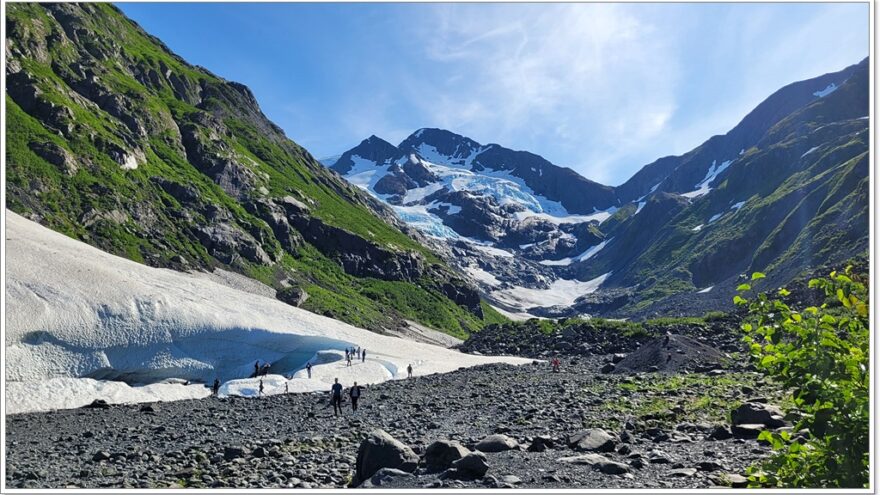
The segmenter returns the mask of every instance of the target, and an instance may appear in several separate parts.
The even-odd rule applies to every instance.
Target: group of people
[[[335,377],[334,382],[331,388],[331,403],[334,409],[334,415],[337,416],[342,412],[342,408],[343,386],[339,383],[339,379]],[[358,408],[358,401],[362,394],[365,387],[358,385],[356,381],[355,381],[352,387],[349,388],[348,393],[351,403],[353,412],[356,412]]]
[[[362,363],[365,362],[366,356],[366,350],[359,347],[355,348],[349,348],[345,349],[345,359],[348,366],[352,366],[352,359],[359,359]]]
[[[254,372],[253,377],[264,376],[268,374],[271,365],[267,362],[261,366],[259,360],[257,360],[254,365]]]

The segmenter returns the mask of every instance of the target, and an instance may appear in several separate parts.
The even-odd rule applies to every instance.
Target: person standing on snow
[[[311,362],[307,362],[306,368],[308,377],[310,379],[312,376],[312,367]]]

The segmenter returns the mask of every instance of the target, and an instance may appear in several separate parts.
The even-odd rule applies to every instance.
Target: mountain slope
[[[648,165],[616,189],[571,176],[575,172],[553,165],[534,154],[514,151],[493,144],[484,146],[468,138],[438,129],[420,129],[396,146],[373,136],[343,155],[330,167],[357,186],[392,206],[400,218],[447,246],[447,258],[477,280],[493,301],[507,309],[551,316],[583,313],[628,316],[666,311],[663,301],[687,293],[698,300],[692,311],[728,306],[738,276],[751,270],[769,270],[774,281],[782,284],[802,271],[853,256],[867,249],[868,125],[868,59],[843,70],[788,85],[767,98],[726,135],[715,136],[685,155],[664,157]]]
[[[404,228],[384,206],[332,174],[263,115],[250,89],[186,63],[109,4],[11,4],[7,10],[7,207],[49,227],[108,251],[149,265],[186,270],[228,269],[251,276],[280,290],[278,297],[311,310],[376,330],[403,325],[411,319],[461,336],[499,316],[488,311],[473,288],[416,240],[400,231]]]

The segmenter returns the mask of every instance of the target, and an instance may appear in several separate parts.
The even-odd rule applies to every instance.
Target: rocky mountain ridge
[[[602,186],[528,152],[510,150],[496,144],[485,145],[442,129],[419,129],[396,146],[373,135],[327,165],[358,187],[391,206],[399,218],[433,239],[435,248],[478,283],[494,304],[509,311],[553,317],[581,314],[623,316],[660,314],[681,306],[666,304],[685,294],[700,301],[699,311],[727,307],[740,274],[767,269],[774,283],[782,284],[808,269],[854,256],[867,249],[868,127],[868,59],[843,70],[788,85],[767,98],[726,135],[715,136],[685,155],[664,157],[648,165],[619,187]]]

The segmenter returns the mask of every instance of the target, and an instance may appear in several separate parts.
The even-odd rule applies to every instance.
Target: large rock
[[[494,434],[486,437],[476,444],[475,448],[482,452],[495,453],[514,449],[518,447],[517,441],[503,434]]]
[[[358,451],[356,463],[356,475],[353,483],[357,485],[370,478],[379,470],[383,468],[391,468],[411,473],[418,467],[419,458],[410,448],[380,429],[375,429],[361,443]]]
[[[771,405],[754,402],[745,402],[731,412],[732,425],[739,425],[747,424],[751,425],[758,424],[773,428],[785,426],[785,422],[783,419],[784,414],[778,407]]]
[[[456,471],[459,476],[478,478],[483,477],[489,468],[485,454],[481,452],[471,452],[457,461],[453,462],[452,466]]]
[[[568,446],[579,451],[590,451],[609,452],[614,450],[617,441],[615,437],[602,429],[589,429],[569,436],[568,441]]]
[[[458,442],[452,441],[441,440],[433,442],[426,448],[424,460],[427,468],[432,471],[441,471],[447,469],[456,461],[468,455],[470,451]]]
[[[578,464],[589,465],[606,474],[623,474],[629,472],[630,468],[625,464],[613,461],[599,454],[584,454],[584,455],[565,457],[557,459],[557,462],[573,464]]]

